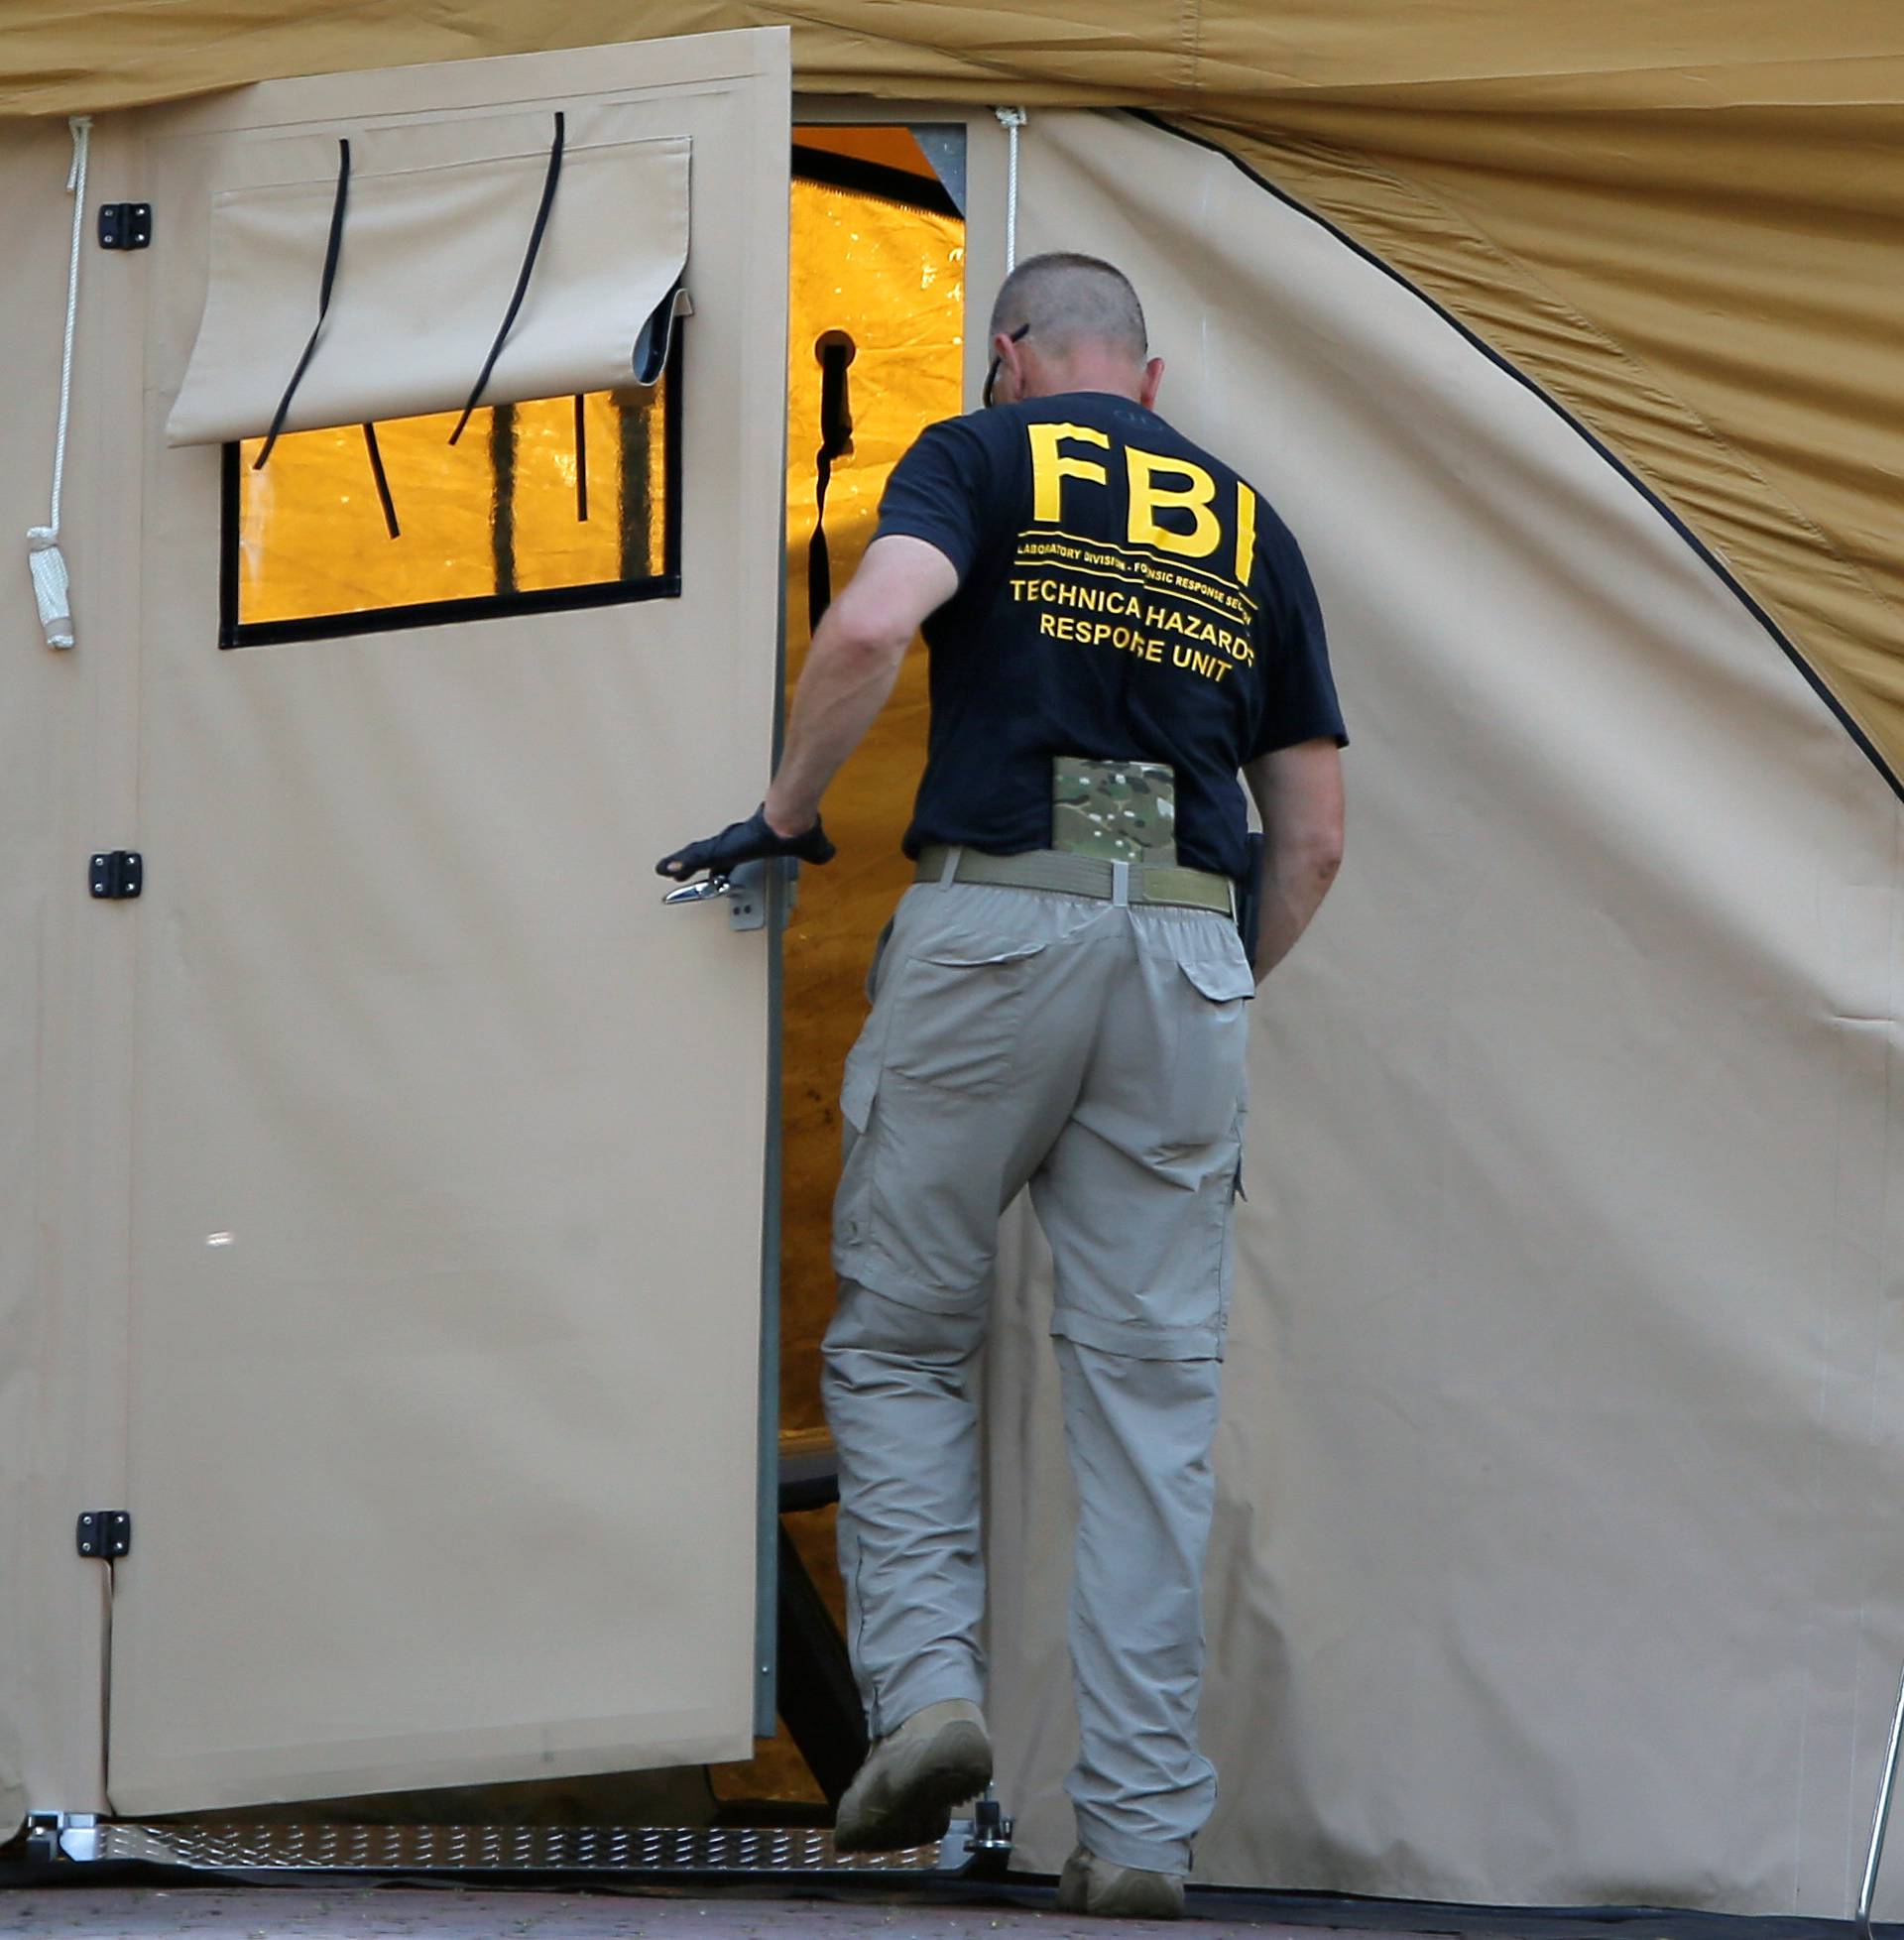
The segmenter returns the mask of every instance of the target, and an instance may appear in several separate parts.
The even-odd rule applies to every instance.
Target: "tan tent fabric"
[[[1904,333],[1895,329],[1904,229],[1904,13],[1884,0],[1754,1],[1693,13],[1643,0],[1455,6],[1439,0],[1145,8],[1135,0],[1047,0],[1030,10],[817,0],[794,19],[795,76],[803,87],[894,97],[1139,106],[1200,118],[1413,276],[1568,403],[1735,569],[1886,762],[1904,767],[1904,572],[1886,536],[1904,456]],[[220,7],[0,0],[0,113],[47,114],[148,101],[279,74],[492,53],[616,39],[630,32],[625,9],[589,0],[552,16],[520,0],[473,0],[448,19],[383,0],[308,15],[269,0]],[[788,19],[787,10],[734,0],[662,0],[643,11],[641,31],[656,35]]]
[[[1643,1899],[1837,1916],[1847,1908],[1904,1635],[1900,1582],[1897,1113],[1903,829],[1888,782],[1673,520],[1711,547],[1886,760],[1904,760],[1893,494],[1904,469],[1904,345],[1895,329],[1904,17],[1887,4],[1672,10],[1640,1],[1139,9],[1129,0],[1011,11],[817,0],[794,30],[800,85],[888,98],[1029,101],[1021,247],[1083,243],[1128,260],[1149,294],[1174,417],[1233,452],[1289,515],[1317,564],[1355,730],[1350,870],[1327,914],[1257,1014],[1256,1111],[1212,1592],[1212,1740],[1229,1787],[1202,1858],[1207,1877],[1499,1899]],[[381,0],[307,17],[271,0],[137,7],[0,0],[0,111],[49,117],[307,71],[617,38],[627,10],[472,0],[449,22]],[[1062,1857],[1064,1521],[1035,1242],[1015,1228],[995,1369],[998,1715],[1027,1862]],[[24,841],[0,1058],[24,1177],[85,1203],[54,1104],[69,1085],[111,1090],[126,1046],[92,1043],[43,984],[49,962],[124,976],[97,921],[67,946],[66,859],[130,809],[126,777],[74,778],[82,822],[47,807],[48,763],[78,777],[85,748],[26,739],[0,775],[0,805]],[[126,1235],[52,1235],[6,1285],[0,1437],[29,1465],[15,1553],[35,1555],[116,1431],[91,1394],[50,1393],[30,1357],[35,1330],[89,1324],[47,1289],[50,1260],[77,1286]],[[18,279],[12,449],[45,455],[64,257],[63,127],[4,132],[10,182],[46,185],[0,210]],[[89,1769],[65,1662],[51,1694],[0,1665],[0,1826],[15,1805],[10,1721],[57,1778]],[[1132,123],[1037,111],[1132,103],[1191,121],[1448,307],[1505,367],[1225,159]],[[35,660],[33,703],[55,719],[74,678],[108,719],[118,691],[100,660]],[[661,0],[642,31],[753,24],[775,9]],[[81,389],[78,443],[95,467],[125,452],[114,402]],[[1530,377],[1659,495],[1665,518],[1511,371]],[[103,118],[93,193],[135,194]]]
[[[683,1218],[717,1151],[736,1196],[760,1204],[768,1112],[768,937],[732,931],[721,910],[667,911],[626,852],[654,800],[711,823],[734,773],[759,773],[772,747],[780,478],[752,457],[783,404],[788,72],[783,34],[383,78],[383,116],[622,91],[649,111],[646,133],[695,141],[701,305],[678,399],[680,597],[221,655],[217,453],[163,448],[163,427],[202,304],[205,233],[130,259],[84,251],[64,522],[84,645],[47,653],[29,598],[0,604],[9,700],[1,730],[0,950],[0,1843],[27,1807],[122,1811],[411,1784],[705,1759],[747,1748],[755,1722],[760,1226]],[[0,175],[54,192],[5,198],[7,521],[16,531],[47,514],[67,259],[66,129],[57,122],[0,129]],[[159,205],[202,210],[234,128],[336,126],[357,104],[321,82],[95,128],[93,192],[136,174]],[[140,1532],[116,1584],[74,1550],[74,1514],[135,1501]],[[140,903],[89,901],[85,857],[103,841],[148,851]],[[622,1140],[645,1112],[669,1131],[653,1153]],[[101,1645],[114,1658],[108,1749]]]
[[[114,1095],[127,1047],[96,1002],[124,972],[125,931],[72,892],[71,860],[95,844],[80,826],[130,826],[134,780],[97,759],[93,723],[124,703],[119,656],[44,649],[23,567],[12,599],[0,602],[6,700],[0,715],[0,1839],[49,1793],[97,1804],[103,1585],[64,1568],[75,1494],[106,1504],[122,1466],[124,1313],[94,1299],[125,1244],[124,1177],[88,1139],[87,1115],[68,1103]],[[0,179],[47,181],[53,193],[0,204],[0,252],[7,264],[7,381],[0,385],[0,447],[14,456],[3,491],[16,519],[45,520],[60,351],[58,327],[13,331],[29,303],[36,319],[56,323],[63,296],[71,210],[60,189],[71,155],[65,127],[56,124],[0,129]],[[65,545],[81,609],[112,640],[130,605],[103,585],[112,539],[72,517]],[[73,446],[89,466],[125,449],[109,401],[95,392],[76,396]],[[96,352],[107,338],[102,304],[81,314],[80,353]]]
[[[510,303],[543,191],[553,129],[552,115],[540,112],[350,131],[350,174],[334,290],[311,359],[293,395],[284,429],[326,427],[458,409],[469,397]],[[559,178],[525,298],[483,392],[484,404],[513,403],[629,385],[638,335],[680,276],[688,247],[688,140],[618,140],[628,109],[599,105],[567,115]],[[339,137],[300,135],[242,144],[238,166],[253,181],[217,190],[211,205],[209,286],[204,316],[167,432],[171,444],[221,443],[268,431],[314,324],[340,170]]]
[[[1293,527],[1315,568],[1352,731],[1344,880],[1252,1018],[1251,1116],[1209,1588],[1205,1736],[1223,1790],[1198,1866],[1206,1879],[1502,1903],[1672,1903],[1843,1917],[1854,1893],[1904,1641],[1904,1515],[1897,1498],[1904,1350],[1893,1312],[1904,1259],[1904,1135],[1895,1094],[1904,989],[1904,810],[1796,669],[1681,536],[1575,430],[1391,278],[1205,149],[1119,117],[1052,114],[1024,147],[1021,246],[1092,248],[1128,265],[1157,315],[1166,415],[1245,468]],[[1070,1510],[1048,1343],[1049,1262],[1021,1217],[1002,1273],[991,1372],[994,1710],[1024,1863],[1055,1869],[1070,1845],[1060,1780],[1075,1742],[1063,1648]],[[1904,1911],[1904,1870],[1888,1877],[1879,1910]]]
[[[1847,102],[1618,114],[1488,112],[1486,142],[1473,141],[1473,116],[1388,110],[1328,118],[1327,145],[1304,138],[1324,118],[1291,112],[1276,135],[1205,128],[1281,188],[1332,220],[1449,309],[1612,447],[1733,570],[1894,772],[1904,765],[1904,550],[1896,544],[1895,483],[1904,472],[1904,335],[1894,324],[1904,300],[1904,110]]]

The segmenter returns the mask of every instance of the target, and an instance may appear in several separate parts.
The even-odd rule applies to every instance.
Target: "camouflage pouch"
[[[1053,758],[1052,848],[1110,861],[1164,866],[1176,865],[1174,772],[1167,764],[1130,761],[1103,761],[1072,757]]]

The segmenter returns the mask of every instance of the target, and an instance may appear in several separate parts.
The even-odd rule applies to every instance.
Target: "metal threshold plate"
[[[547,1872],[768,1875],[788,1874],[875,1875],[958,1871],[967,1859],[969,1826],[955,1825],[947,1841],[891,1853],[838,1855],[828,1832],[795,1828],[655,1828],[609,1825],[557,1827],[471,1824],[158,1823],[100,1821],[83,1831],[67,1830],[61,1842],[69,1857],[108,1861],[135,1861],[217,1871],[381,1872],[408,1873]],[[89,1839],[91,1851],[73,1850]]]

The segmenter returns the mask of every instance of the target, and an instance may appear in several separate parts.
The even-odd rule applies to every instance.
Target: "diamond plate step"
[[[937,1845],[916,1845],[898,1853],[835,1853],[832,1833],[777,1826],[253,1826],[249,1824],[141,1824],[127,1820],[99,1820],[95,1826],[73,1826],[60,1841],[70,1859],[131,1861],[234,1873],[956,1873],[966,1866],[971,1826],[956,1826]]]
[[[662,1828],[607,1826],[263,1824],[241,1822],[152,1823],[101,1820],[91,1825],[70,1821],[60,1842],[69,1859],[142,1862],[217,1871],[385,1872],[601,1872],[759,1875],[787,1874],[885,1875],[962,1871],[970,1856],[971,1826],[956,1823],[944,1842],[890,1853],[837,1854],[829,1832],[799,1828]]]

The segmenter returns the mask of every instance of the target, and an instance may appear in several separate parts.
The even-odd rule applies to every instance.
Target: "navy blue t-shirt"
[[[1167,762],[1175,772],[1177,856],[1183,865],[1241,876],[1248,819],[1238,769],[1267,752],[1322,737],[1346,744],[1315,591],[1296,542],[1265,501],[1233,471],[1139,405],[1106,393],[1076,392],[974,413],[929,426],[895,467],[883,498],[877,536],[910,535],[935,545],[959,570],[959,590],[925,622],[931,708],[928,754],[904,850],[945,842],[1005,855],[1050,846],[1053,756]]]

